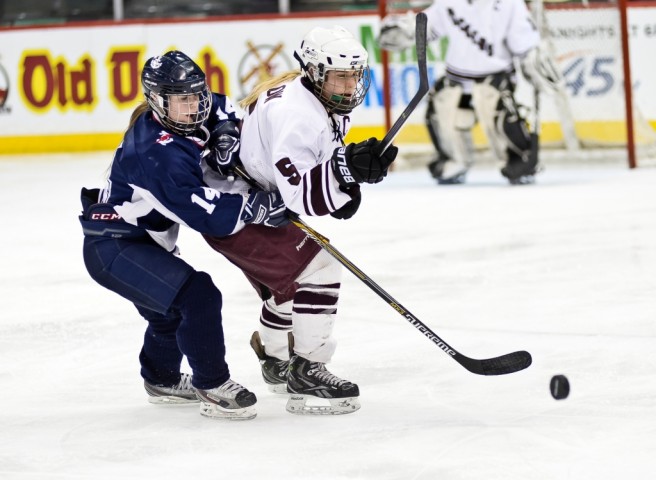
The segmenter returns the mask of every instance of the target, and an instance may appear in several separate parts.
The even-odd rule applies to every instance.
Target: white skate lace
[[[341,385],[349,382],[336,376],[327,370],[323,364],[317,364],[315,368],[307,372],[310,375],[312,375],[320,381],[326,383],[330,385],[341,386]]]
[[[174,391],[193,391],[193,388],[191,383],[192,379],[192,375],[187,374],[183,374],[182,373],[180,382],[176,385],[170,388]]]
[[[216,388],[216,392],[225,397],[234,399],[238,393],[245,389],[244,387],[237,383],[229,379],[223,384]]]
[[[278,372],[277,370],[277,375],[280,377],[286,377],[288,372],[289,365],[289,361],[287,360],[279,360],[275,362]]]

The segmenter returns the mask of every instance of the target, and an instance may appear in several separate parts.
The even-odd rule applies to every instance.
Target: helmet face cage
[[[211,95],[205,79],[205,74],[196,63],[183,53],[178,51],[172,51],[160,56],[153,57],[147,61],[142,72],[142,85],[146,99],[150,107],[157,115],[162,123],[174,132],[183,135],[193,134],[209,117],[211,106]]]
[[[318,27],[310,31],[304,38],[299,49],[294,53],[306,78],[312,85],[314,93],[330,113],[347,114],[363,102],[371,82],[370,71],[367,64],[368,54],[362,45],[344,27],[336,26],[330,29]]]
[[[316,67],[311,64],[309,75],[315,94],[330,113],[347,114],[363,102],[371,83],[370,68],[367,66],[357,69],[327,69],[320,65]],[[344,89],[344,83],[351,83],[353,78],[356,80],[356,86],[352,93],[350,92],[340,94],[339,91]]]

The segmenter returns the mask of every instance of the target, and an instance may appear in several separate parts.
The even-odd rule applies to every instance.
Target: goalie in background
[[[439,0],[424,10],[428,20],[428,41],[433,41],[440,37],[448,37],[449,43],[445,61],[446,67],[445,76],[437,80],[429,95],[426,123],[433,143],[437,151],[437,158],[428,165],[431,175],[441,184],[463,184],[468,171],[474,162],[474,152],[471,130],[479,121],[496,156],[503,164],[500,172],[512,184],[532,183],[539,168],[536,158],[531,157],[531,138],[526,120],[519,111],[514,95],[516,83],[515,61],[518,60],[525,78],[539,91],[553,92],[562,78],[541,44],[539,33],[523,0]],[[414,46],[415,18],[413,11],[403,15],[390,15],[384,18],[378,40],[380,47],[394,52]]]

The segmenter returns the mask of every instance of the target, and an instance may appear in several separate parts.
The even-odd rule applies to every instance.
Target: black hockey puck
[[[556,375],[551,378],[550,384],[550,388],[551,394],[554,399],[559,400],[564,399],[568,397],[570,391],[570,387],[568,379],[563,375]]]

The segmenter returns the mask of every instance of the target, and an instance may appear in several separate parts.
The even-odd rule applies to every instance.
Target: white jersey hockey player
[[[445,61],[447,74],[438,80],[429,95],[429,105],[426,117],[429,132],[438,152],[438,158],[428,166],[438,183],[462,183],[473,161],[473,145],[470,132],[476,121],[480,122],[495,154],[504,164],[501,173],[512,183],[530,183],[538,167],[530,156],[531,142],[525,119],[521,116],[514,98],[515,80],[514,58],[519,58],[524,75],[539,90],[552,90],[561,77],[540,47],[540,35],[523,0],[438,0],[425,10],[428,21],[428,41],[447,36],[449,41]],[[392,15],[383,20],[379,41],[381,47],[390,50],[399,50],[411,46],[414,41],[414,14]]]
[[[363,102],[370,82],[367,50],[343,27],[311,29],[294,54],[301,67],[298,71],[286,72],[259,85],[240,103],[245,111],[241,133],[240,159],[248,175],[267,191],[279,190],[286,206],[294,214],[316,216],[330,215],[340,219],[348,219],[356,213],[361,201],[360,184],[382,182],[398,150],[392,146],[379,156],[376,149],[381,143],[373,138],[360,143],[345,145],[344,138],[349,128],[351,111]],[[236,235],[225,238],[206,238],[209,244],[243,270],[264,301],[258,331],[253,334],[251,343],[260,361],[264,380],[274,392],[291,394],[286,409],[292,413],[328,414],[351,413],[359,408],[359,389],[357,385],[334,375],[325,366],[332,358],[336,345],[332,332],[337,310],[342,268],[340,263],[311,240],[295,225],[279,228],[243,229]],[[327,400],[328,405],[307,404],[313,397]],[[288,349],[288,332],[293,332],[293,343]]]

